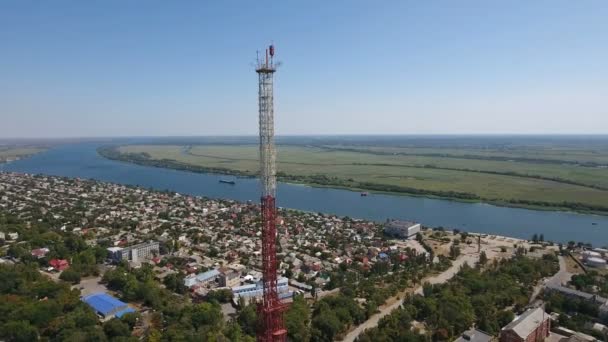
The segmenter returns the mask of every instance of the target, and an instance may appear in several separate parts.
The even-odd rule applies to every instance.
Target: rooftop
[[[503,330],[512,330],[519,336],[525,339],[538,327],[546,320],[547,320],[551,317],[541,308],[536,308],[534,309],[530,309],[525,312],[520,316],[510,323],[503,328]]]
[[[471,329],[466,331],[457,339],[453,342],[487,342],[491,341],[492,337],[492,336],[480,330],[478,330],[473,328]]]
[[[90,306],[97,312],[105,316],[114,312],[118,310],[123,309],[121,312],[127,309],[128,307],[127,303],[122,302],[116,298],[105,293],[95,293],[90,295],[82,297],[82,300]]]

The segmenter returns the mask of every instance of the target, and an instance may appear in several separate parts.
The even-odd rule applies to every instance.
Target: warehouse
[[[120,318],[123,314],[135,312],[133,308],[129,307],[128,304],[121,301],[116,298],[105,293],[96,293],[87,296],[81,297],[82,301],[89,305],[98,315],[105,319],[116,317]]]

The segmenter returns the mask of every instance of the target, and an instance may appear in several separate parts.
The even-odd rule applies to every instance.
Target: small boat
[[[598,224],[596,222],[592,222],[592,226],[593,224],[594,226]]]
[[[360,195],[361,196],[363,197],[368,196],[369,193],[367,192],[361,192]]]
[[[222,183],[233,185],[237,184],[236,183],[234,180],[230,180],[220,179],[219,182]]]

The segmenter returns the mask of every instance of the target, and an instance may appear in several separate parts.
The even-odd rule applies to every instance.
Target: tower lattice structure
[[[277,285],[278,285],[276,251],[276,238],[277,234],[276,223],[276,152],[274,138],[273,78],[276,68],[273,60],[275,47],[271,45],[266,51],[263,61],[258,57],[256,69],[259,79],[259,121],[260,175],[262,189],[261,204],[262,234],[263,301],[258,305],[258,318],[260,323],[257,341],[270,342],[282,342],[286,340],[287,331],[284,324],[283,315],[285,307],[279,300]]]

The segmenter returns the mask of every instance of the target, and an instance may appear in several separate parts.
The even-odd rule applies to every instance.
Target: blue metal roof
[[[120,318],[125,314],[129,313],[133,313],[136,311],[133,308],[129,307],[128,307],[125,309],[120,311],[115,314],[115,317]]]
[[[127,304],[121,301],[116,298],[105,293],[96,293],[86,296],[82,297],[82,300],[90,306],[97,312],[105,316],[112,312],[122,308],[127,307]]]
[[[199,282],[203,282],[208,280],[219,275],[220,273],[217,269],[213,269],[203,273],[198,274],[196,277],[196,278]]]

